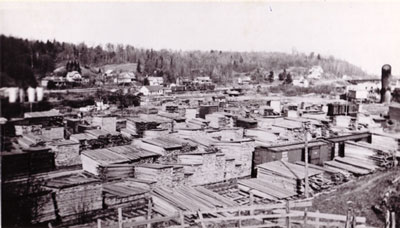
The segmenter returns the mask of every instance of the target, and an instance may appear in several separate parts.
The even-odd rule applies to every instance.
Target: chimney
[[[388,64],[386,64],[382,66],[381,81],[382,84],[381,89],[381,103],[382,103],[391,102],[387,100],[386,92],[389,91],[389,85],[391,73],[391,66]]]

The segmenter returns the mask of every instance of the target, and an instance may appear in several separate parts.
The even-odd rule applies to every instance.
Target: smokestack
[[[385,99],[388,97],[386,96],[386,92],[389,91],[389,85],[391,73],[391,66],[388,64],[386,64],[382,66],[381,81],[382,84],[381,89],[381,103],[382,103],[391,102]]]

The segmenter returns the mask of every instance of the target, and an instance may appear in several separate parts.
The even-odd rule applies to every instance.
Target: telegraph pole
[[[305,147],[305,197],[308,198],[309,198],[309,188],[308,171],[308,136],[309,126],[309,122],[305,122],[304,125],[304,129]]]

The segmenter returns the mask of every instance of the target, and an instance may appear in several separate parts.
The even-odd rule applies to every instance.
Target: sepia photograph
[[[232,228],[399,228],[400,221],[400,1],[285,0],[251,0],[166,1],[156,0],[56,0],[26,1],[0,1],[0,143],[1,227],[10,228]]]

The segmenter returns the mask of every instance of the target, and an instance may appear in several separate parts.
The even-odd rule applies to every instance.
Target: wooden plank
[[[161,217],[153,218],[149,220],[137,221],[127,222],[123,223],[123,228],[129,228],[135,226],[147,225],[148,224],[161,222],[165,222],[179,218],[179,215],[172,215],[174,216]]]

